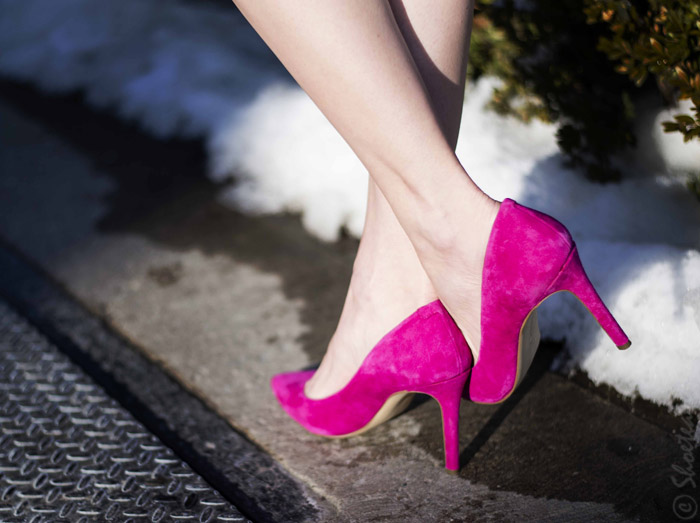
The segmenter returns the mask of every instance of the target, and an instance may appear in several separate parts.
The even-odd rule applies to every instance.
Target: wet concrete
[[[439,409],[433,401],[418,400],[406,414],[358,438],[331,441],[309,435],[284,416],[268,389],[267,381],[274,372],[307,366],[319,360],[334,328],[350,273],[356,242],[346,238],[333,245],[323,244],[304,232],[295,217],[249,218],[228,209],[215,201],[217,188],[203,177],[205,158],[199,141],[155,141],[131,126],[85,108],[78,97],[46,97],[16,84],[1,85],[0,235],[48,271],[81,300],[168,369],[310,487],[337,512],[332,518],[358,521],[541,520],[672,520],[672,501],[680,494],[699,495],[672,484],[673,464],[681,464],[685,454],[673,434],[684,427],[684,421],[643,402],[630,402],[585,385],[585,378],[569,379],[547,371],[560,346],[544,343],[525,382],[507,402],[497,407],[462,403],[462,471],[457,478],[443,473]]]

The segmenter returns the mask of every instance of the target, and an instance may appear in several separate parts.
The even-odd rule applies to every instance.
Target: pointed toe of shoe
[[[438,400],[442,413],[446,468],[453,470],[459,467],[459,399],[471,366],[471,353],[458,327],[438,299],[419,309],[386,334],[372,349],[349,382],[336,392],[321,398],[309,398],[303,389],[315,371],[286,372],[271,377],[270,385],[278,401],[287,414],[309,432],[325,437],[345,437],[359,434],[389,419],[405,408],[407,399],[415,392],[427,394]]]
[[[315,371],[300,371],[296,372],[291,372],[281,373],[273,376],[270,381],[270,386],[282,407],[287,411],[291,408],[295,407],[302,403],[305,396],[304,391],[304,385],[313,375]]]
[[[304,391],[305,384],[313,375],[315,371],[301,371],[299,372],[290,372],[274,375],[271,380],[271,387],[278,401],[285,412],[294,420],[311,433],[331,437],[350,432],[355,429],[346,427],[349,420],[343,416],[337,417],[338,413],[345,410],[347,406],[343,405],[343,398],[334,395],[329,398],[317,400],[308,397]]]

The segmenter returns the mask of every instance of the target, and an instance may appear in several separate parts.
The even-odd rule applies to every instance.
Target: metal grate
[[[95,383],[36,330],[0,300],[0,522],[113,521],[145,522],[188,521],[206,522],[247,521],[233,505],[227,501]]]

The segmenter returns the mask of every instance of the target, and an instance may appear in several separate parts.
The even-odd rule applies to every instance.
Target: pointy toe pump
[[[313,376],[314,371],[289,372],[273,376],[271,386],[279,402],[288,415],[310,432],[327,437],[347,437],[364,432],[399,413],[406,407],[413,393],[428,394],[438,401],[441,407],[446,468],[451,471],[459,470],[459,445],[458,428],[460,400],[472,363],[471,352],[460,331],[440,301],[437,300],[420,308],[383,337],[369,353],[356,373],[347,385],[336,393],[321,399],[310,399],[304,392],[305,383]]]
[[[480,350],[465,391],[465,398],[478,403],[497,403],[506,400],[522,379],[533,357],[539,341],[535,310],[546,298],[557,292],[568,291],[575,295],[588,309],[619,349],[627,349],[631,342],[600,298],[583,269],[576,246],[565,226],[548,215],[521,205],[510,199],[505,199],[501,205],[493,226],[487,246],[482,279],[481,338]]]

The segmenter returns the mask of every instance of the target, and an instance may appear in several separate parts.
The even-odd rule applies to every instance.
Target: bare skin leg
[[[382,336],[419,307],[437,299],[436,291],[424,270],[407,235],[401,227],[389,204],[370,176],[366,221],[348,292],[338,326],[319,368],[306,386],[307,396],[315,398],[326,397],[340,389],[354,374],[367,354]],[[419,0],[395,0],[391,5],[399,27],[428,91],[436,115],[451,146],[456,146],[463,101],[465,73],[473,9],[468,1],[461,0],[453,2],[435,18],[435,7]]]
[[[308,0],[292,4],[258,0],[236,0],[239,8],[346,140],[369,171],[376,186],[369,187],[368,218],[344,312],[321,369],[305,391],[312,397],[323,397],[340,389],[352,376],[369,350],[383,334],[420,306],[439,296],[464,332],[472,348],[479,346],[481,275],[486,244],[498,206],[475,186],[456,158],[453,149],[459,120],[466,43],[469,35],[472,7],[461,0],[422,6],[415,2],[390,3],[346,0]],[[414,263],[417,256],[425,272]],[[430,9],[429,17],[420,11]]]

